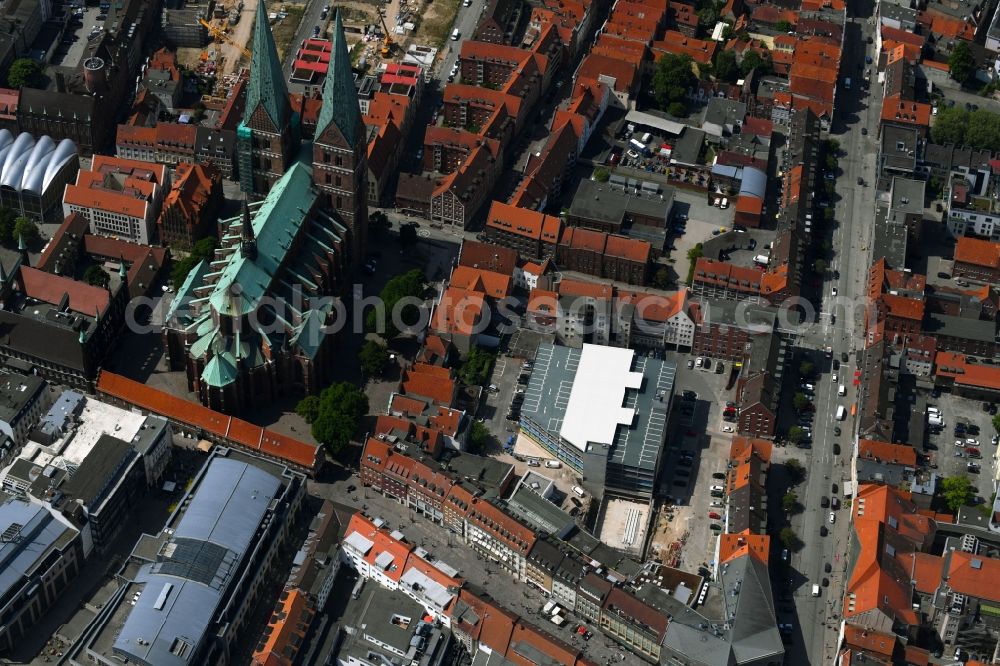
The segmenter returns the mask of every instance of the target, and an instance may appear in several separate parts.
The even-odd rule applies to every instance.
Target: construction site
[[[292,63],[308,41],[329,39],[336,11],[340,11],[355,69],[374,71],[385,60],[399,60],[411,44],[427,44],[438,47],[444,42],[459,6],[459,0],[390,0],[384,3],[353,2],[326,4],[327,0],[315,0],[311,3],[267,2],[268,18],[279,54],[290,82],[294,81]],[[225,98],[242,68],[248,66],[253,46],[251,40],[257,5],[251,0],[220,0],[205,7],[188,5],[192,9],[199,9],[197,24],[203,42],[207,34],[208,44],[202,47],[180,46],[177,50],[178,63],[192,72],[215,81],[212,97]]]

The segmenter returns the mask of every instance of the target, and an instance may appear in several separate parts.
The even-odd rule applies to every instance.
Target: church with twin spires
[[[240,184],[245,197],[241,215],[219,221],[220,246],[212,260],[203,261],[191,271],[168,310],[162,335],[170,368],[186,371],[188,386],[208,408],[236,415],[285,398],[314,394],[328,384],[336,361],[332,328],[338,325],[334,300],[348,293],[354,271],[364,261],[367,239],[366,136],[341,18],[336,16],[331,55],[315,132],[311,143],[301,137],[301,119],[291,104],[263,0],[258,0],[245,112],[237,131]]]

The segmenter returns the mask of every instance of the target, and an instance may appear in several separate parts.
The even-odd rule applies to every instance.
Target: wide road
[[[829,521],[830,509],[821,508],[821,497],[833,497],[832,484],[837,483],[837,495],[843,498],[843,480],[849,476],[854,446],[855,421],[850,416],[851,406],[859,401],[853,383],[857,354],[863,347],[863,316],[865,287],[872,248],[874,224],[877,139],[882,96],[874,65],[865,65],[866,54],[876,60],[874,46],[867,43],[868,36],[874,37],[874,27],[868,22],[869,8],[863,16],[851,15],[845,28],[845,39],[832,135],[840,144],[839,168],[830,269],[824,284],[820,323],[800,338],[800,346],[817,350],[815,357],[820,372],[816,383],[814,442],[807,461],[808,473],[800,499],[806,509],[792,523],[805,545],[791,560],[800,578],[795,594],[795,604],[803,645],[790,645],[791,663],[830,664],[835,654],[837,634],[846,579],[846,550],[849,538],[850,513],[842,507],[832,525]],[[834,371],[832,360],[824,358],[821,350],[830,346],[837,361],[847,352],[849,360]],[[811,597],[812,587],[824,578],[829,579],[830,586],[822,589],[820,598]],[[863,88],[863,69],[870,69],[874,80],[869,91]],[[835,420],[837,406],[844,406],[848,415],[842,423]],[[840,383],[846,386],[847,396],[837,395]],[[819,536],[823,525],[830,531],[826,538]],[[843,433],[838,438],[832,429],[839,426]],[[846,77],[851,78],[851,90],[843,84]],[[841,447],[839,456],[832,451],[835,443]],[[832,574],[825,573],[825,564],[831,564]]]

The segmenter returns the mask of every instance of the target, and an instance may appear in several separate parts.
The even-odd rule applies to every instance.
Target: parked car
[[[829,523],[833,525],[836,521],[836,516],[835,512],[830,512],[829,517]]]

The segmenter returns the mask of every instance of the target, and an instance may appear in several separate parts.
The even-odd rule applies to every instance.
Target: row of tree
[[[1000,115],[983,109],[971,111],[957,107],[941,108],[931,129],[931,137],[935,143],[961,145],[993,151],[1000,151]]]

